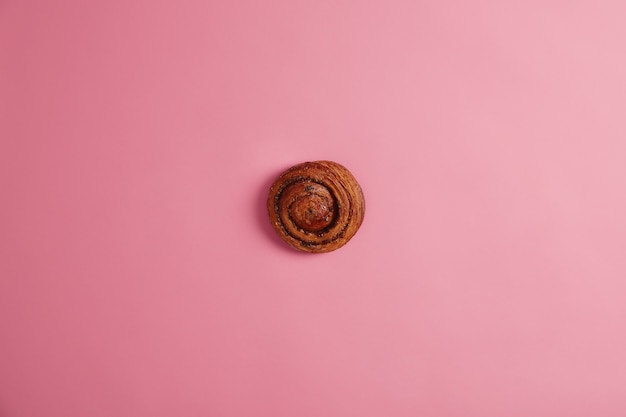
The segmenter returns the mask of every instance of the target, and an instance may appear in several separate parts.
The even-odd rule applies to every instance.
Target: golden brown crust
[[[352,174],[340,164],[329,161],[316,161],[298,164],[290,168],[279,176],[270,189],[267,206],[271,224],[282,239],[294,248],[301,251],[315,253],[329,252],[344,246],[354,235],[364,220],[365,202],[361,188]]]

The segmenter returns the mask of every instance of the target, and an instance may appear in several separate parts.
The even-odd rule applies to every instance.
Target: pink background
[[[448,417],[626,417],[626,2],[617,1],[156,1],[0,0],[0,417],[195,416],[240,417]],[[278,173],[294,163],[327,158],[347,165],[363,186],[368,209],[362,229],[346,247],[327,255],[306,255],[289,250],[270,230],[264,207],[267,188]]]

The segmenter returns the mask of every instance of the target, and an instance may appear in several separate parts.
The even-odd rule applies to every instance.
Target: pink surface
[[[622,417],[626,415],[626,29],[624,1],[220,1],[33,1],[0,0],[0,417],[170,416],[267,417],[451,417]],[[329,158],[349,167],[363,186],[368,208],[362,229],[346,247],[326,255],[304,255],[288,249],[270,230],[263,205],[268,187],[278,173],[296,162]]]

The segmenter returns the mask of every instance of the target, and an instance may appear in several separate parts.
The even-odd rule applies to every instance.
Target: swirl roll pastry
[[[330,252],[343,246],[354,236],[364,219],[365,203],[361,188],[352,174],[342,165],[329,161],[316,161],[298,164],[290,168],[279,176],[270,189],[267,204],[271,224],[283,240],[292,247],[301,251],[315,253]]]

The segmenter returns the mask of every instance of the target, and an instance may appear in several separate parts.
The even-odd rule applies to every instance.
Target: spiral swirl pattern
[[[330,252],[344,246],[354,235],[364,220],[365,202],[361,188],[352,174],[340,164],[329,161],[307,162],[293,166],[279,176],[270,189],[267,204],[271,224],[283,240],[297,250],[314,253]]]

